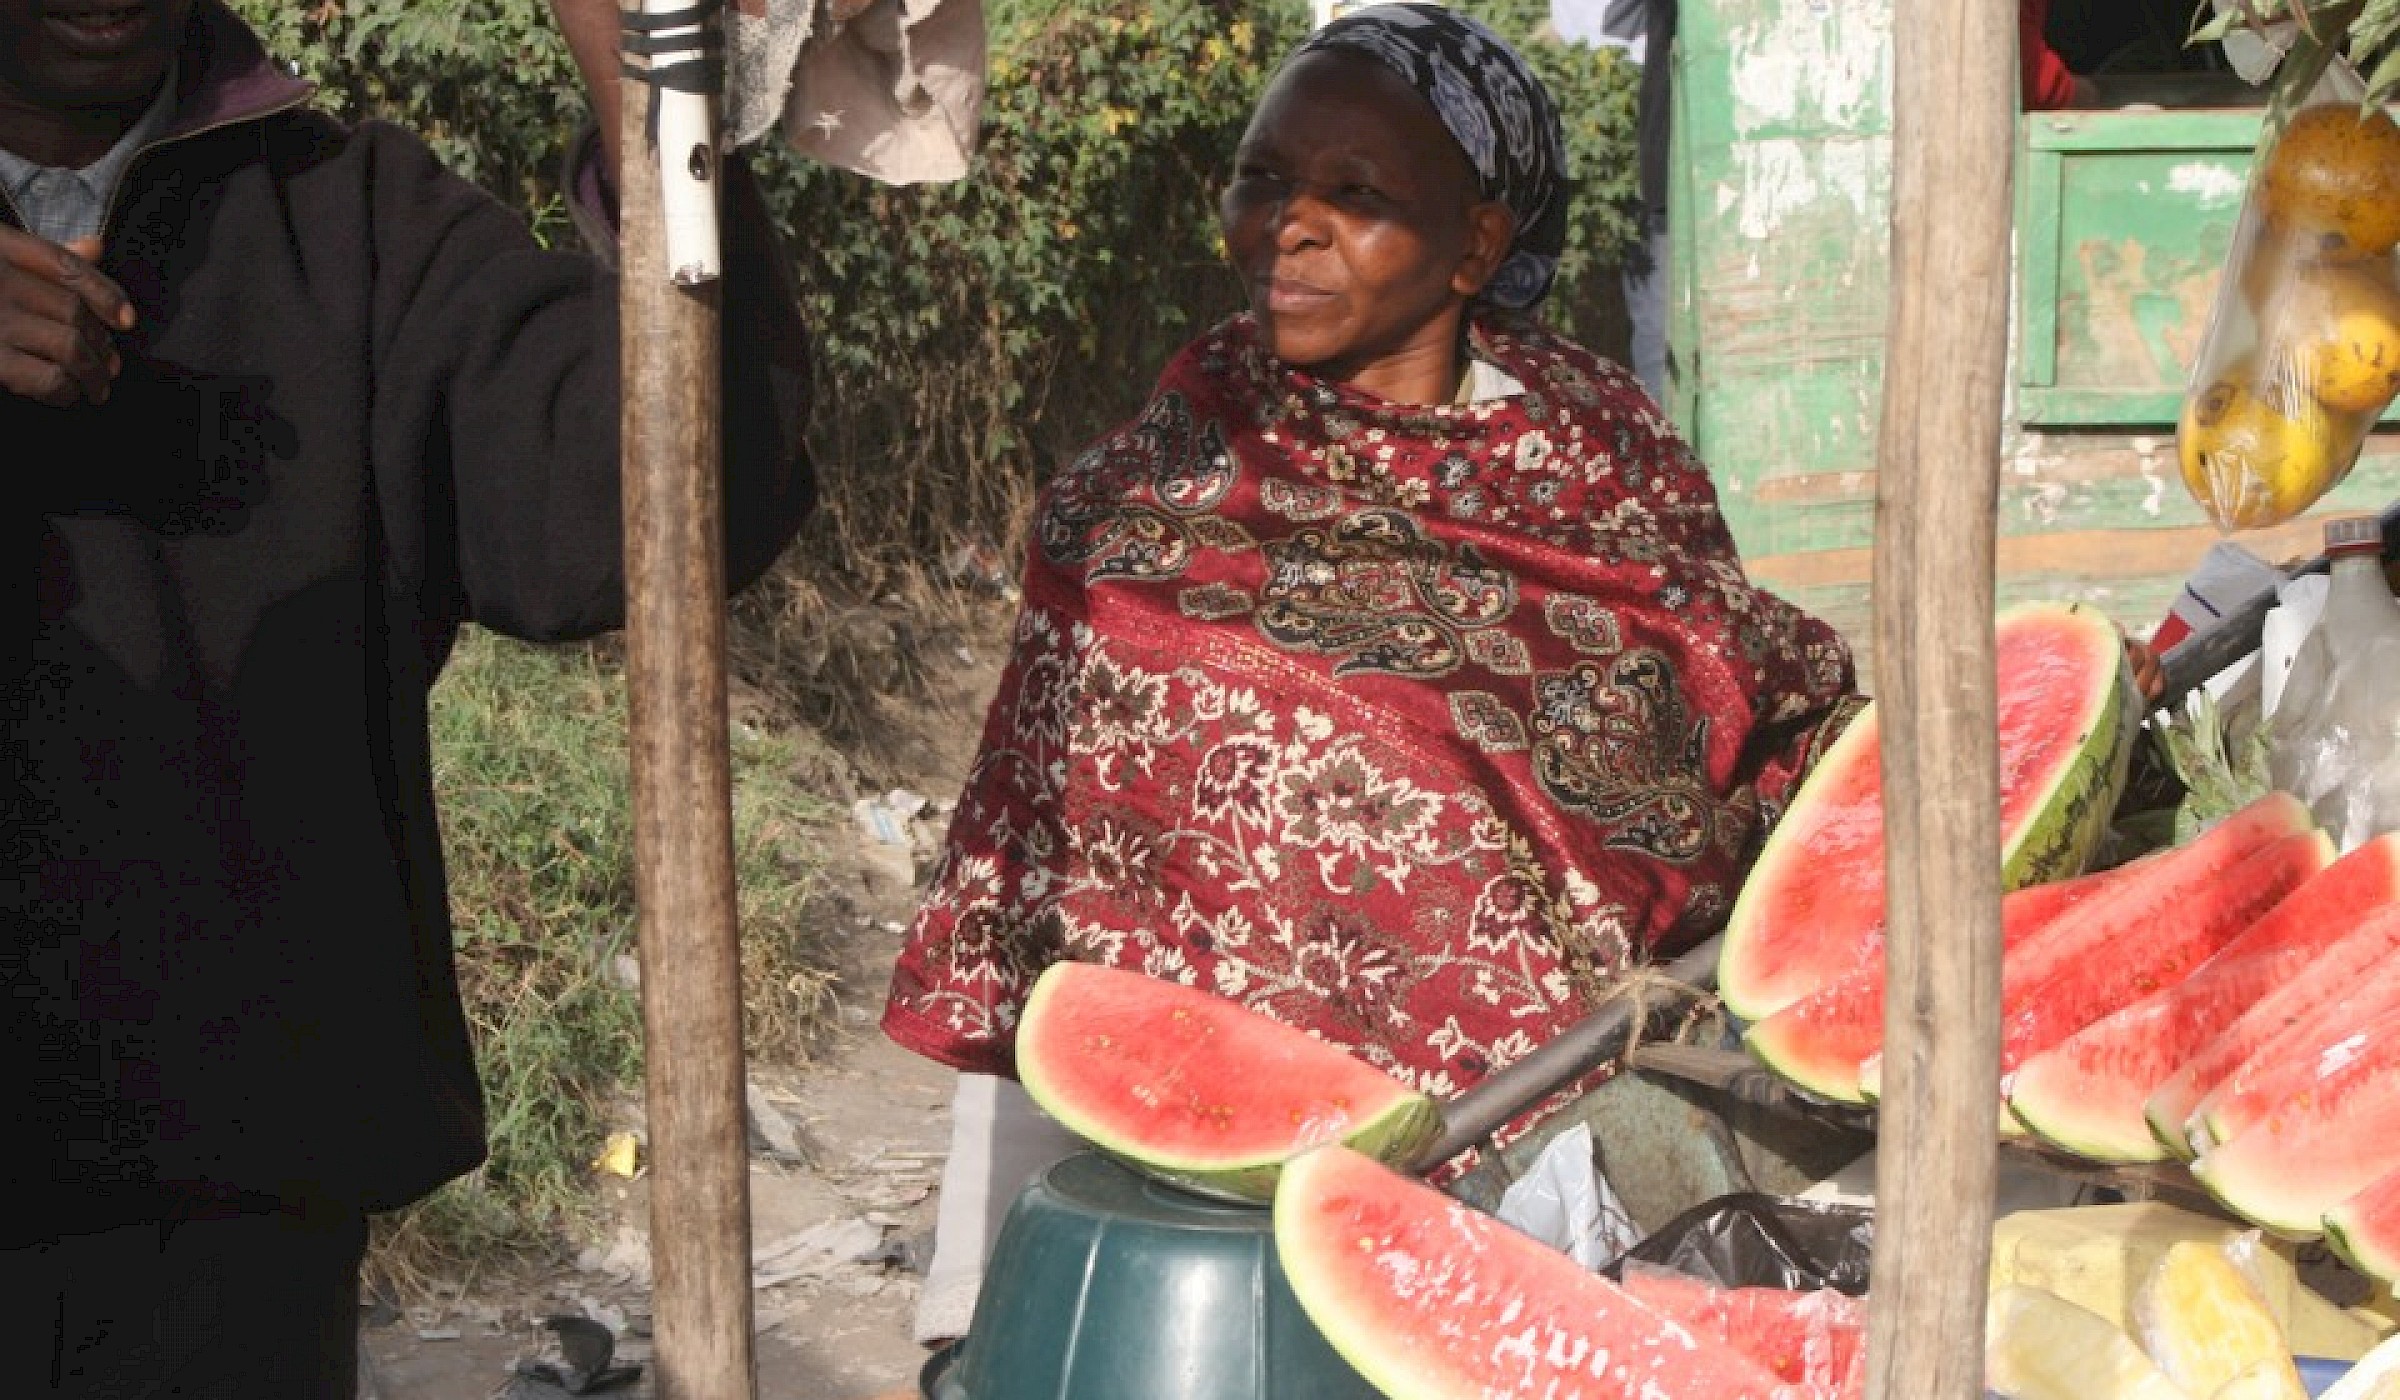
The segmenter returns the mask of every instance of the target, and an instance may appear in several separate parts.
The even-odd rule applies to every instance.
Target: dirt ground
[[[840,921],[842,963],[840,1023],[801,1070],[752,1068],[754,1130],[750,1170],[758,1395],[764,1400],[901,1400],[915,1397],[928,1353],[910,1338],[911,1320],[932,1237],[939,1175],[949,1140],[951,1072],[894,1047],[875,1027],[891,963],[971,753],[1000,659],[996,632],[945,651],[951,663],[932,694],[893,708],[891,732],[872,766],[877,780],[927,799],[912,817],[909,802],[879,802],[834,836],[831,915]],[[615,1337],[614,1360],[643,1365],[633,1383],[591,1392],[615,1400],[654,1400],[648,1338],[647,1180],[638,1176],[607,1188],[614,1237],[589,1247],[571,1264],[534,1278],[466,1279],[405,1307],[371,1306],[363,1333],[361,1400],[548,1400],[577,1392],[523,1373],[532,1364],[566,1360],[545,1319],[562,1316],[596,1321]]]

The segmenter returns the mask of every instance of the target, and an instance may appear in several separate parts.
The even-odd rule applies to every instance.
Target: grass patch
[[[533,647],[470,630],[434,694],[433,734],[461,987],[476,1044],[489,1118],[490,1158],[483,1168],[381,1225],[375,1262],[386,1281],[416,1279],[572,1235],[592,1217],[590,1164],[608,1128],[606,1104],[639,1089],[642,1063],[638,998],[614,969],[636,946],[622,672],[608,647]],[[746,1038],[758,1058],[791,1059],[832,1010],[832,956],[803,917],[818,883],[823,834],[837,812],[795,780],[804,767],[826,768],[798,731],[776,732],[754,717],[735,724],[733,743],[737,861],[743,934]]]

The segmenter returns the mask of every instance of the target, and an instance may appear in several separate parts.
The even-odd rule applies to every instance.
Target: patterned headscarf
[[[1537,304],[1549,290],[1565,240],[1567,192],[1563,130],[1554,102],[1523,57],[1486,26],[1434,3],[1389,3],[1357,10],[1324,26],[1294,50],[1286,64],[1313,53],[1339,49],[1363,53],[1400,75],[1425,97],[1478,172],[1485,197],[1501,201],[1515,216],[1516,232],[1510,255],[1483,292],[1482,299],[1507,310],[1525,310]]]

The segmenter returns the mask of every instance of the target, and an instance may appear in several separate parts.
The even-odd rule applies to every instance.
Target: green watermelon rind
[[[2383,1194],[2374,1187],[2327,1213],[2322,1222],[2324,1238],[2335,1252],[2357,1270],[2390,1286],[2400,1287],[2400,1239],[2379,1238],[2360,1214],[2360,1205],[2369,1195]]]
[[[2019,1070],[2008,1103],[2013,1114],[2034,1137],[2086,1160],[2119,1165],[2150,1163],[2166,1160],[2166,1149],[2146,1129],[2138,1136],[2119,1136],[2096,1130],[2089,1119],[2051,1111],[2062,1100],[2040,1091],[2041,1074],[2047,1063],[2056,1063],[2047,1055],[2036,1057]]]
[[[1305,1140],[1273,1152],[1211,1158],[1147,1148],[1123,1130],[1085,1110],[1082,1100],[1064,1088],[1038,1052],[1038,1037],[1027,1037],[1026,1026],[1037,1024],[1050,989],[1060,984],[1047,972],[1029,997],[1018,1027],[1017,1064],[1021,1086],[1046,1113],[1101,1153],[1146,1176],[1208,1198],[1246,1204],[1271,1202],[1284,1166],[1296,1156],[1332,1140],[1388,1165],[1407,1167],[1443,1133],[1444,1121],[1436,1101],[1384,1075],[1391,1088],[1391,1100],[1376,1111],[1362,1113],[1339,1138]],[[1327,1043],[1324,1051],[1366,1069],[1373,1068]],[[1229,1000],[1223,1005],[1250,1016],[1258,1015]],[[1074,966],[1062,962],[1050,971]]]
[[[1806,1092],[1828,1102],[1861,1105],[1870,1102],[1859,1086],[1858,1064],[1809,1053],[1808,1027],[1771,1017],[1746,1029],[1742,1041],[1751,1054],[1775,1074]]]
[[[2227,1168],[2223,1156],[2203,1155],[2190,1165],[2191,1174],[2221,1206],[2253,1224],[2280,1237],[2304,1242],[2323,1236],[2324,1212],[2321,1207],[2297,1205],[2280,1194],[2275,1183],[2256,1179],[2256,1173]],[[2261,1164],[2260,1171],[2272,1170]]]
[[[2128,777],[2144,711],[2138,681],[2119,645],[2119,663],[2114,684],[2088,717],[2089,727],[2063,770],[2054,778],[2046,796],[2033,809],[2036,815],[2004,862],[2001,882],[2007,891],[2082,875],[2106,836]]]
[[[2080,735],[2037,799],[2028,806],[2031,817],[2003,851],[2002,886],[2009,890],[2081,874],[2107,831],[2127,777],[2142,718],[2140,691],[2115,623],[2083,602],[2025,604],[2001,615],[2000,628],[2020,619],[2046,616],[2082,619],[2114,651],[2109,683],[2096,687],[2089,706],[2072,717]],[[1746,1021],[1760,1021],[1797,998],[1775,1003],[1756,994],[1758,979],[1746,971],[1743,956],[1757,939],[1758,909],[1770,902],[1784,866],[1802,858],[1790,833],[1800,831],[1811,783],[1834,782],[1858,761],[1857,751],[1879,743],[1878,709],[1870,705],[1826,752],[1767,839],[1728,917],[1718,964],[1718,992],[1728,1009]]]

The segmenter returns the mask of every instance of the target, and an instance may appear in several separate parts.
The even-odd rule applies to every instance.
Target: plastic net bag
[[[1628,1260],[1619,1277],[1624,1290],[1654,1310],[1676,1320],[1701,1339],[1722,1344],[1761,1364],[1783,1381],[1816,1396],[1864,1396],[1866,1302],[1830,1288],[1792,1289],[1770,1286],[1724,1287],[1664,1266]]]
[[[2282,523],[2301,514],[2347,475],[2372,424],[2400,389],[2400,137],[2400,127],[2378,109],[2361,114],[2363,87],[2353,69],[2336,58],[2255,167],[2177,426],[2182,476],[2194,498],[2221,530],[2255,529]]]

